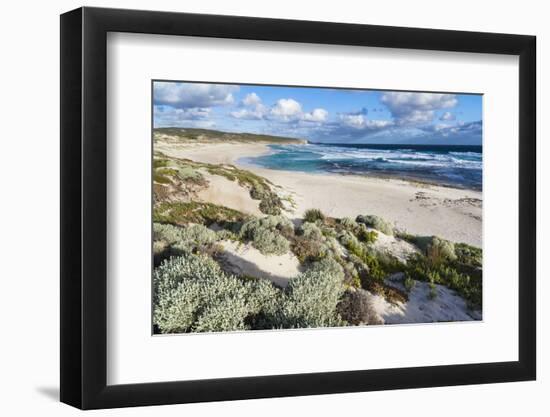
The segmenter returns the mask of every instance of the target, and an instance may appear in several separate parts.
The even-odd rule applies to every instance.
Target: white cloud
[[[259,104],[261,104],[261,100],[259,96],[255,93],[254,92],[247,94],[245,98],[243,100],[243,104],[246,106],[256,106]]]
[[[234,117],[239,119],[260,120],[265,118],[268,113],[268,109],[262,102],[260,98],[257,94],[253,92],[246,95],[240,104],[241,108],[230,113],[230,115]]]
[[[320,108],[315,108],[312,112],[308,113],[304,113],[302,116],[302,120],[306,121],[317,122],[323,122],[327,121],[328,117],[328,111],[324,109]]]
[[[452,113],[448,111],[446,111],[440,116],[439,120],[444,121],[454,121],[456,118],[456,116]]]
[[[231,116],[238,119],[259,120],[270,120],[274,122],[281,122],[285,123],[292,122],[300,122],[323,123],[328,120],[328,111],[321,108],[317,108],[310,112],[304,112],[300,103],[292,98],[287,98],[279,99],[273,106],[269,107],[263,104],[261,98],[255,93],[248,93],[240,104],[240,108],[234,111],[230,112]]]
[[[279,99],[276,103],[271,109],[271,114],[278,118],[285,120],[295,119],[299,119],[302,114],[301,104],[293,99],[289,98],[290,99]]]
[[[165,105],[180,109],[193,108],[205,108],[220,105],[233,104],[234,100],[232,93],[238,90],[239,86],[216,84],[190,83],[166,82],[154,82],[154,104],[159,105]]]
[[[179,109],[168,106],[162,106],[154,105],[154,117],[155,127],[165,127],[180,126],[184,125],[190,127],[211,127],[215,125],[213,121],[208,119],[211,114],[211,109],[206,108]]]
[[[367,119],[366,115],[361,113],[347,113],[345,114],[340,114],[339,117],[342,125],[351,128],[359,130],[371,130],[382,129],[393,125],[393,122],[389,120],[381,120]]]
[[[425,93],[405,92],[386,92],[380,97],[380,101],[387,107],[398,125],[408,125],[426,123],[431,122],[434,118],[435,110],[445,109],[454,107],[459,102],[454,94]]]

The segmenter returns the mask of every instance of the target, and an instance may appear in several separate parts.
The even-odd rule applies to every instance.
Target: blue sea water
[[[271,153],[257,157],[241,158],[240,162],[271,169],[307,172],[366,175],[415,180],[456,187],[481,190],[482,186],[482,146],[442,145],[383,145],[361,144],[325,144],[311,143],[304,145],[270,145]]]

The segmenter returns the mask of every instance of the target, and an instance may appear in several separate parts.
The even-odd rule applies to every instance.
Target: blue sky
[[[207,128],[225,131],[269,134],[308,139],[315,142],[348,143],[450,144],[480,145],[482,141],[482,95],[382,91],[250,85],[172,82],[156,81],[154,85],[153,109],[155,127],[190,127]]]

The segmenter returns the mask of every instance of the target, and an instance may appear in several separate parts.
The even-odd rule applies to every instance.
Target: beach
[[[291,218],[301,218],[307,209],[315,208],[332,217],[355,217],[360,214],[372,214],[383,217],[394,224],[397,229],[411,234],[429,236],[435,235],[451,241],[465,243],[478,247],[482,247],[482,191],[447,187],[418,182],[361,175],[344,175],[328,173],[310,173],[262,168],[239,161],[242,157],[255,157],[271,152],[267,143],[226,142],[222,143],[172,143],[157,141],[154,149],[170,157],[189,159],[198,162],[216,164],[231,164],[250,171],[271,181],[282,196],[289,202],[287,216]],[[199,197],[206,201],[219,204],[223,201],[225,206],[258,215],[257,202],[242,192],[232,192],[230,181],[219,179],[211,182],[208,192]]]

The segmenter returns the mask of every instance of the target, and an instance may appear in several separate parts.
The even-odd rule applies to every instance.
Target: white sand
[[[410,255],[420,252],[418,248],[410,243],[404,240],[395,238],[394,236],[389,236],[381,232],[377,231],[378,236],[373,246],[377,251],[382,252],[390,253],[402,262],[406,262]]]
[[[244,166],[249,170],[265,177],[291,194],[296,204],[296,211],[290,216],[301,217],[307,208],[319,208],[328,216],[339,217],[349,216],[353,218],[359,214],[373,214],[378,215],[392,222],[399,228],[413,234],[426,235],[435,235],[457,242],[464,242],[480,247],[482,243],[481,205],[482,193],[478,191],[466,190],[421,184],[398,180],[348,175],[324,174],[314,174],[264,169],[250,166]],[[211,163],[238,164],[237,159],[244,157],[258,156],[270,151],[266,144],[225,143],[221,144],[169,144],[160,142],[155,144],[155,148],[171,156]]]
[[[428,323],[433,322],[462,321],[481,320],[481,313],[476,311],[469,310],[465,300],[459,296],[452,290],[446,287],[440,285],[436,285],[437,296],[433,299],[429,299],[429,287],[428,283],[424,282],[415,281],[415,285],[408,294],[409,300],[404,303],[399,302],[395,303],[390,303],[383,297],[379,295],[374,295],[367,291],[371,305],[384,324]],[[388,279],[386,282],[404,291],[399,278],[395,281]]]
[[[210,174],[202,172],[209,183],[208,187],[198,192],[197,195],[198,199],[202,201],[225,206],[232,209],[257,216],[263,215],[259,208],[259,200],[253,200],[250,196],[249,190],[241,186],[236,181],[231,181],[224,177]]]
[[[237,242],[229,241],[221,241],[224,251],[220,256],[221,258],[220,263],[225,270],[238,275],[247,275],[266,279],[281,287],[286,287],[290,279],[296,276],[300,273],[300,264],[297,258],[292,252],[282,255],[264,255],[259,251],[248,244],[241,244]]]

